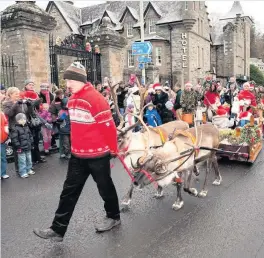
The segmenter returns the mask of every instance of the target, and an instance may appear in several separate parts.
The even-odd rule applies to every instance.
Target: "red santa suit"
[[[205,106],[214,108],[215,111],[218,108],[216,107],[220,105],[220,98],[218,93],[217,92],[207,91],[204,96],[204,102]]]
[[[246,111],[247,107],[251,106],[255,107],[257,106],[256,99],[255,95],[251,92],[250,93],[249,86],[250,87],[249,83],[245,83],[243,86],[244,90],[243,90],[238,94],[238,98],[240,102],[240,110],[242,111]],[[246,86],[248,86],[248,88],[245,89]]]

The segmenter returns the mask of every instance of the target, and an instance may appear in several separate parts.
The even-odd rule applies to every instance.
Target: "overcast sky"
[[[255,21],[256,25],[256,27],[264,33],[264,2],[263,0],[259,1],[253,1],[249,0],[251,1],[240,1],[245,14],[246,14],[253,17]],[[228,12],[231,8],[233,3],[233,1],[216,1],[212,0],[210,1],[206,1],[208,8],[209,13],[215,13],[224,14]],[[75,6],[82,7],[83,7],[100,3],[102,3],[105,1],[92,1],[88,0],[84,1],[78,1],[75,1]],[[8,5],[15,3],[15,1],[3,1],[1,0],[0,5],[0,11],[4,10]],[[48,3],[48,1],[36,1],[36,2],[41,8],[45,9]]]

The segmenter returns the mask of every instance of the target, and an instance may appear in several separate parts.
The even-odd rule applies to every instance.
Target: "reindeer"
[[[110,90],[113,99],[120,122],[119,126],[117,127],[118,133],[118,143],[119,151],[122,155],[126,164],[131,171],[135,168],[139,158],[144,154],[146,149],[153,148],[161,147],[167,141],[168,141],[173,134],[177,130],[185,130],[189,128],[189,126],[186,122],[182,121],[173,121],[162,125],[155,128],[147,127],[146,125],[147,130],[141,130],[140,132],[134,133],[132,131],[135,127],[143,123],[143,114],[144,110],[148,105],[144,106],[144,97],[145,91],[142,87],[140,90],[140,116],[135,115],[138,119],[137,123],[127,128],[123,128],[125,122],[123,116],[120,114],[117,103],[116,87],[119,83],[113,86],[112,86],[110,81],[109,84]],[[129,190],[123,203],[125,207],[127,204],[127,199],[131,199],[134,186],[132,183]],[[158,199],[163,196],[163,192],[161,186],[155,195]]]
[[[177,198],[172,208],[176,210],[180,209],[184,204],[181,194],[182,185],[184,181],[184,191],[194,196],[205,197],[208,191],[207,186],[208,177],[210,173],[211,167],[213,165],[215,172],[215,180],[212,185],[220,185],[222,179],[219,171],[215,150],[199,150],[198,155],[195,150],[195,146],[202,144],[203,147],[207,147],[208,149],[217,148],[219,145],[219,132],[217,128],[210,124],[206,124],[197,127],[188,129],[185,131],[176,131],[173,140],[165,143],[162,147],[155,149],[146,149],[145,153],[138,161],[138,165],[137,169],[140,171],[149,171],[158,184],[158,189],[166,186],[176,180],[177,194]],[[192,173],[196,165],[206,161],[207,165],[205,178],[202,190],[199,194],[196,189],[191,187],[192,183]],[[151,183],[149,179],[145,174],[138,172],[134,184],[141,188]],[[127,209],[131,201],[132,192],[127,194],[126,199],[122,204],[127,206],[123,206],[123,210]]]

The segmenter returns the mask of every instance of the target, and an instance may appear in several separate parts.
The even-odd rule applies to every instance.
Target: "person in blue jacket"
[[[154,107],[153,103],[149,103],[148,108],[145,115],[144,116],[148,125],[154,127],[156,127],[162,124],[162,121],[160,116],[157,111]]]

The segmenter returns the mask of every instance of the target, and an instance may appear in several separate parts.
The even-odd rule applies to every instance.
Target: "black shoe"
[[[37,162],[41,163],[45,163],[46,161],[46,159],[42,158]]]
[[[109,218],[105,217],[107,218],[104,218],[104,220],[96,225],[95,228],[97,232],[103,232],[111,230],[112,228],[116,226],[121,224],[121,220],[120,219],[116,220]]]
[[[56,242],[61,242],[63,241],[63,237],[55,232],[50,228],[42,230],[38,229],[34,229],[33,232],[39,237],[44,239],[48,239],[52,240]]]

